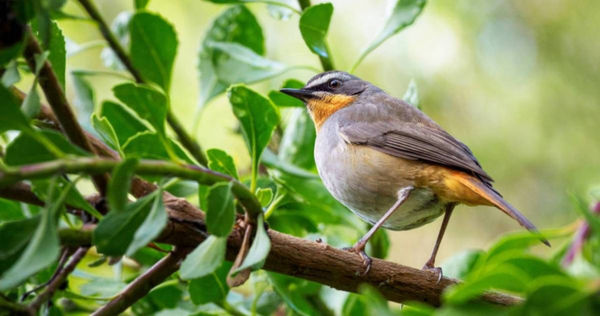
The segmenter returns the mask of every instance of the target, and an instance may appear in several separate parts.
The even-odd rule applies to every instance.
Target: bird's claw
[[[343,250],[355,253],[359,255],[363,261],[363,271],[357,271],[357,274],[361,276],[366,276],[370,270],[371,268],[372,263],[372,259],[368,256],[364,250],[364,247],[359,247],[356,246],[352,247],[345,247],[341,249]]]
[[[443,276],[442,269],[441,267],[436,267],[432,265],[425,264],[422,269],[422,270],[431,272],[432,273],[437,277],[437,281],[436,284],[439,284]]]

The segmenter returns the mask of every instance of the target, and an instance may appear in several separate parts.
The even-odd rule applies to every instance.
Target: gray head
[[[345,72],[333,70],[321,73],[311,78],[302,89],[281,89],[282,92],[307,102],[313,99],[321,99],[336,96],[350,96],[355,97],[359,95],[368,88],[371,84]]]

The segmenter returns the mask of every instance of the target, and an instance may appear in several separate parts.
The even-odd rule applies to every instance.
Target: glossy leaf
[[[227,237],[232,230],[235,219],[234,197],[231,189],[234,183],[230,182],[225,183],[218,183],[211,187],[207,197],[206,222],[208,233],[220,237]]]
[[[0,134],[8,130],[29,130],[30,127],[26,118],[24,114],[20,111],[19,103],[14,95],[5,87],[0,85],[0,102],[3,106],[0,106]]]
[[[134,202],[127,205],[124,210],[114,210],[108,213],[98,224],[92,235],[92,239],[93,243],[97,248],[99,252],[108,256],[119,256],[125,254],[130,244],[133,240],[137,229],[141,226],[151,209],[153,202],[157,195],[155,190],[154,193],[141,198]]]
[[[259,55],[264,55],[264,40],[262,30],[253,14],[244,6],[239,5],[230,7],[218,16],[212,23],[203,40],[201,49],[199,53],[200,91],[200,102],[201,106],[205,104],[217,95],[225,91],[231,82],[224,82],[223,79],[218,77],[215,62],[220,59],[222,54],[213,50],[207,44],[211,42],[226,42],[237,43],[250,49],[255,53]]]
[[[51,65],[54,72],[64,91],[65,89],[65,80],[66,58],[65,38],[64,37],[61,30],[56,22],[52,21],[50,27],[50,40],[48,50],[49,50],[48,61]]]
[[[130,190],[132,177],[134,176],[135,169],[139,162],[136,158],[127,158],[114,169],[108,186],[107,198],[111,213],[114,212],[124,212],[128,201],[128,195]]]
[[[189,292],[192,302],[197,305],[200,305],[213,302],[216,303],[220,302],[225,299],[230,289],[226,281],[227,275],[233,263],[225,261],[216,271],[203,277],[191,280],[189,283]]]
[[[224,262],[227,243],[227,238],[211,235],[190,253],[181,264],[180,273],[181,278],[187,280],[194,279],[206,276],[215,272],[222,264]]]
[[[100,117],[94,113],[91,117],[91,122],[92,126],[105,143],[109,145],[110,147],[119,151],[121,150],[121,146],[117,135],[112,125],[106,117]]]
[[[126,157],[133,157],[142,159],[146,159],[169,160],[169,156],[167,151],[163,145],[158,134],[147,131],[135,135],[128,140],[123,146],[123,151]],[[168,140],[176,156],[186,162],[193,164],[192,161],[178,144],[171,140]]]
[[[114,87],[113,91],[116,97],[127,106],[138,114],[139,117],[149,122],[159,134],[165,134],[165,122],[167,114],[167,100],[163,94],[146,86],[133,84],[134,83],[126,83]]]
[[[259,188],[256,193],[256,196],[261,205],[261,206],[266,207],[272,201],[273,197],[273,192],[271,188]]]
[[[326,38],[330,23],[333,10],[333,5],[329,3],[320,4],[311,6],[305,10],[300,18],[299,25],[301,34],[306,44],[312,52],[324,58],[328,59],[332,58],[326,43]]]
[[[264,264],[265,260],[269,253],[271,248],[271,242],[269,237],[265,229],[264,224],[264,216],[261,212],[257,218],[256,227],[257,225],[256,232],[254,239],[246,257],[240,267],[235,270],[234,274],[249,268],[253,270],[257,270],[261,268]]]
[[[126,251],[126,255],[131,256],[137,251],[153,241],[163,230],[167,223],[168,217],[164,204],[162,192],[159,190],[153,203],[149,213],[146,217],[144,221],[135,233],[133,240]]]
[[[426,0],[397,0],[392,12],[390,16],[389,16],[383,29],[375,39],[362,53],[352,68],[352,70],[356,68],[361,61],[372,51],[380,45],[386,40],[399,32],[406,27],[414,23],[414,22],[421,12],[426,3]]]
[[[122,105],[108,101],[105,101],[100,108],[100,116],[108,119],[116,134],[120,144],[122,146],[133,136],[141,132],[150,130],[133,114]]]
[[[16,262],[4,274],[0,281],[0,290],[5,290],[16,286],[25,281],[28,277],[52,264],[52,262],[59,256],[60,244],[58,236],[56,219],[58,214],[67,195],[74,185],[72,183],[66,187],[62,188],[60,192],[56,186],[51,188],[48,201],[42,212],[40,220],[38,225],[26,248]]]
[[[282,160],[307,170],[312,170],[316,169],[314,158],[314,149],[316,137],[316,131],[314,125],[310,116],[305,109],[294,109],[287,122],[280,144],[278,157]]]
[[[213,170],[232,176],[234,178],[238,179],[238,175],[236,167],[232,157],[230,156],[224,151],[217,149],[209,149],[206,153],[208,160],[208,167]]]
[[[237,85],[230,88],[228,92],[228,96],[233,109],[234,114],[240,122],[243,136],[252,160],[253,180],[254,182],[261,154],[268,143],[275,128],[279,121],[279,116],[276,109],[270,101],[259,94],[243,85]]]
[[[27,134],[22,133],[6,147],[6,155],[4,161],[7,165],[17,166],[53,160],[56,158],[45,146],[41,145],[38,141]],[[40,134],[62,151],[67,154],[78,156],[89,156],[89,153],[71,143],[61,134],[52,130],[35,131]]]
[[[167,92],[169,91],[173,65],[178,45],[176,33],[173,27],[160,16],[146,12],[137,12],[129,22],[130,42],[131,40],[130,52],[133,65],[141,74],[144,78],[159,85]]]
[[[270,78],[280,74],[287,70],[287,66],[281,63],[270,60],[257,54],[250,49],[242,45],[236,43],[214,42],[210,42],[206,45],[214,51],[219,53],[219,58],[214,61],[214,68],[219,79],[226,83],[250,83]]]
[[[76,95],[74,104],[77,111],[77,115],[79,123],[84,127],[89,130],[91,130],[90,119],[95,107],[95,94],[89,82],[85,77],[85,73],[76,71],[72,71],[71,76]]]

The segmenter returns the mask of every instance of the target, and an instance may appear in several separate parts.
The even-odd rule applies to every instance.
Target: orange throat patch
[[[354,96],[343,95],[341,94],[336,95],[331,93],[331,95],[327,95],[322,98],[310,100],[306,103],[310,114],[313,120],[317,130],[319,130],[322,124],[333,114],[339,110],[347,106],[355,100]]]

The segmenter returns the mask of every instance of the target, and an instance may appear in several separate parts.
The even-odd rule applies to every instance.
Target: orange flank
[[[320,98],[310,99],[307,103],[308,109],[317,129],[318,130],[328,117],[330,117],[332,114],[345,107],[354,101],[356,97],[347,95],[337,94],[328,94]]]

